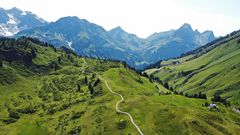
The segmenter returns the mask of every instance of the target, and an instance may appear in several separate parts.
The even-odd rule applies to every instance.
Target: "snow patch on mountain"
[[[0,21],[1,19],[0,28],[0,36],[12,36],[21,31],[31,28],[41,26],[45,24],[47,24],[47,22],[35,15],[30,12],[26,11],[22,11],[16,8],[13,8],[8,10],[2,9],[0,9],[1,10]],[[28,20],[34,20],[29,22]],[[27,17],[24,16],[26,15]]]
[[[74,50],[74,48],[72,46],[72,41],[67,41],[67,43],[70,49]]]
[[[17,24],[17,19],[12,16],[14,15],[7,14],[9,17],[9,22],[8,20],[7,24]]]
[[[27,12],[24,11],[20,14],[24,16],[25,15],[27,15]]]
[[[35,18],[41,22],[44,23],[45,23],[47,22],[37,16]]]

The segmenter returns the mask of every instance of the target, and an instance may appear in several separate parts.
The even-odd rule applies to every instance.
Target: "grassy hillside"
[[[103,81],[103,79],[107,81],[111,89],[119,93],[124,97],[125,101],[119,105],[120,109],[130,113],[145,135],[170,134],[210,134],[238,134],[240,130],[239,124],[240,120],[239,115],[221,105],[216,109],[209,109],[203,106],[207,100],[197,99],[192,99],[177,95],[160,95],[157,87],[146,78],[138,75],[136,72],[124,67],[124,63],[105,60],[101,60],[79,57],[66,48],[59,49],[57,50],[49,45],[41,43],[32,39],[22,38],[18,40],[0,39],[0,75],[0,134],[6,135],[51,134],[81,134],[88,135],[101,134],[108,135],[113,134],[134,135],[138,133],[127,116],[115,112],[115,104],[121,98],[110,93]],[[102,79],[97,78],[100,74]],[[160,90],[163,87],[159,85]]]
[[[214,95],[220,95],[223,99],[227,99],[229,101],[234,104],[240,104],[240,67],[240,32],[235,32],[230,35],[226,37],[222,38],[214,43],[203,47],[189,53],[185,56],[181,58],[161,62],[160,68],[147,70],[147,72],[151,74],[160,78],[164,83],[168,83],[176,91],[190,94],[202,92],[207,94],[210,98]]]

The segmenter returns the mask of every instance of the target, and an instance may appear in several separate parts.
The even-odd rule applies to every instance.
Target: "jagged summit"
[[[0,8],[0,36],[12,36],[19,32],[23,30],[29,29],[45,25],[46,24],[48,24],[48,22],[40,18],[36,15],[32,13],[27,11],[23,11],[15,7],[14,7],[10,9],[6,9]]]
[[[191,29],[192,31],[192,28],[190,24],[186,23],[185,23],[178,29]]]

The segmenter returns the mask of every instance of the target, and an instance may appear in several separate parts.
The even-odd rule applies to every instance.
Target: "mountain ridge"
[[[19,32],[23,30],[29,29],[41,26],[48,24],[49,23],[36,15],[28,11],[23,11],[15,7],[12,8],[7,10],[2,8],[0,8],[0,36],[12,36]]]
[[[177,57],[186,52],[194,49],[215,39],[213,32],[207,31],[201,33],[196,30],[194,32],[190,24],[185,23],[178,29],[165,32],[155,33],[146,38],[140,38],[134,34],[129,33],[124,30],[120,27],[113,28],[112,30],[107,31],[102,27],[94,23],[89,22],[85,19],[81,19],[75,16],[70,16],[66,17],[62,17],[55,22],[48,23],[41,25],[37,25],[31,28],[20,29],[16,29],[14,37],[28,36],[40,39],[41,41],[48,42],[56,47],[64,46],[69,48],[75,51],[80,55],[90,57],[99,57],[103,58],[120,60],[125,61],[130,65],[135,68],[140,70],[145,68],[148,65],[157,61],[164,59],[170,58]],[[28,14],[33,15],[29,12],[23,12],[16,8],[14,8],[11,10],[17,13],[15,14]]]
[[[171,59],[158,63],[155,69],[146,70],[148,73],[159,78],[164,83],[168,83],[173,90],[187,95],[192,94],[196,94],[199,92],[207,94],[209,98],[217,95],[222,97],[221,102],[225,103],[229,101],[235,104],[239,101],[239,89],[240,83],[238,77],[240,76],[238,71],[240,66],[239,60],[240,56],[239,50],[240,38],[240,30],[238,30],[207,44],[201,47],[186,53],[180,57],[175,59]]]

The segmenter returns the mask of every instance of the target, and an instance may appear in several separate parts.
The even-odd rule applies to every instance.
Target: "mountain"
[[[192,134],[228,134],[237,135],[240,130],[239,124],[240,120],[239,115],[223,105],[217,103],[217,109],[210,109],[204,105],[212,102],[204,99],[189,98],[176,94],[172,94],[160,84],[153,83],[147,78],[130,69],[122,62],[81,57],[66,47],[62,47],[57,49],[50,45],[31,38],[22,37],[18,39],[0,38],[0,123],[1,127],[0,134],[9,134],[13,135],[24,134],[39,134],[43,135],[62,134],[102,134],[106,135],[119,134],[140,134],[129,118],[125,113],[117,112],[116,106],[122,111],[129,113],[136,124],[144,134],[176,134],[176,131],[179,135]],[[159,90],[165,91],[160,93]]]
[[[202,33],[201,33],[196,30],[194,31],[190,25],[186,23],[185,24],[180,27],[180,28],[176,30],[172,30],[165,32],[155,33],[147,38],[143,49],[142,57],[144,57],[147,62],[152,63],[157,61],[158,60],[167,59],[177,57],[186,52],[194,49],[214,40],[216,38],[215,37],[212,31],[206,31]]]
[[[177,57],[186,52],[201,46],[215,39],[214,35],[212,31],[206,31],[202,33],[196,30],[194,31],[189,24],[186,23],[178,29],[165,32],[155,33],[145,39],[137,37],[136,35],[124,31],[121,27],[117,27],[109,31],[107,31],[102,27],[96,24],[87,21],[87,20],[76,17],[65,17],[61,18],[55,22],[48,23],[30,12],[24,12],[16,8],[8,10],[0,9],[1,23],[1,28],[0,32],[2,36],[8,36],[13,35],[16,37],[26,36],[33,37],[45,42],[52,44],[56,47],[64,46],[73,50],[78,54],[84,56],[97,58],[97,57],[110,59],[121,60],[127,62],[131,66],[137,69],[143,69],[147,66],[160,60]]]
[[[212,31],[206,31],[202,33],[197,31],[193,31],[189,24],[184,24],[183,26],[176,30],[167,31],[167,32],[156,33],[145,39],[140,38],[133,34],[128,33],[121,28],[122,27],[117,27],[107,32],[104,28],[95,24],[91,23],[86,20],[75,17],[64,17],[55,22],[49,24],[44,26],[26,30],[18,33],[17,36],[28,36],[33,37],[52,44],[56,47],[64,46],[72,49],[80,55],[85,56],[92,57],[96,57],[107,58],[125,61],[130,65],[138,69],[143,69],[149,64],[153,63],[162,59],[177,57],[186,52],[194,49],[211,41],[215,38]]]
[[[133,66],[136,61],[141,61],[141,58],[137,57],[133,51],[125,49],[121,46],[116,43],[104,28],[95,24],[91,23],[86,20],[75,17],[64,17],[57,20],[57,21],[44,26],[26,30],[18,33],[17,35],[18,37],[23,36],[27,36],[37,38],[45,42],[52,44],[56,47],[64,46],[70,48],[80,55],[83,56],[93,57],[108,58],[125,61],[129,64]]]
[[[144,44],[144,39],[142,39],[133,34],[131,34],[125,31],[119,26],[120,27],[117,27],[113,29],[108,32],[111,37],[117,42],[117,44],[126,49],[130,49],[131,50],[136,51],[141,49],[143,44]]]
[[[42,26],[47,24],[48,22],[45,21],[34,14],[30,12],[25,11],[21,11],[20,9],[14,7],[14,8],[7,10],[0,8],[0,36],[12,36],[17,33],[23,30],[37,27]]]
[[[147,70],[148,73],[159,78],[163,83],[167,83],[173,90],[178,92],[190,95],[190,94],[205,93],[210,99],[214,96],[222,96],[222,102],[227,101],[231,102],[233,104],[238,104],[240,100],[240,79],[239,81],[240,73],[240,31],[236,31],[224,37],[218,39],[208,44],[189,52],[185,54],[181,57],[177,59],[171,59],[166,61],[162,61],[158,66],[159,68]]]

